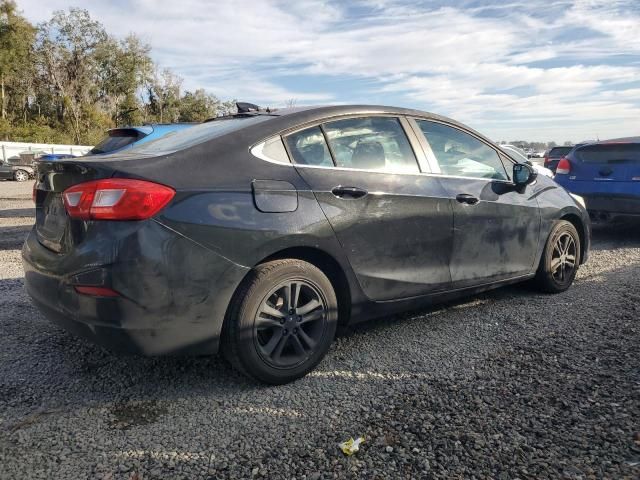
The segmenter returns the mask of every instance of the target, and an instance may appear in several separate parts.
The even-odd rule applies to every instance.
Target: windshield
[[[197,125],[189,128],[171,132],[157,139],[133,147],[129,152],[133,154],[148,154],[152,155],[165,154],[188,148],[223,135],[251,125],[263,122],[274,117],[263,115],[250,117],[223,118]]]
[[[615,144],[605,144],[589,145],[576,150],[575,154],[578,159],[585,163],[627,163],[640,163],[640,144]]]

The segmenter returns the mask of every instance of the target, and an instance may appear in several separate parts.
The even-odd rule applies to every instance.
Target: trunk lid
[[[71,247],[81,241],[85,226],[83,221],[72,219],[68,216],[63,203],[62,192],[73,185],[87,181],[111,177],[115,171],[101,164],[72,161],[38,162],[34,196],[36,207],[36,217],[35,228],[38,241],[47,248],[57,253],[63,254],[69,251]]]

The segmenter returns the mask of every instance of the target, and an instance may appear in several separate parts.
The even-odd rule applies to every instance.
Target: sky
[[[182,76],[184,89],[204,88],[224,100],[233,98],[266,106],[282,106],[292,99],[299,105],[364,103],[410,107],[449,116],[482,132],[494,140],[573,141],[640,135],[640,0],[531,0],[527,1],[451,0],[356,0],[350,1],[298,0],[17,0],[18,7],[31,22],[47,21],[54,11],[76,7],[85,8],[114,35],[121,38],[133,32],[151,45],[154,61]]]

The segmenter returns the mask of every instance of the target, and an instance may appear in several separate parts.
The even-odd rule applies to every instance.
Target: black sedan
[[[118,154],[41,163],[35,191],[36,224],[22,247],[27,290],[42,313],[61,327],[104,346],[146,354],[213,354],[220,349],[237,369],[260,381],[280,385],[312,371],[328,351],[338,324],[348,324],[531,279],[544,292],[561,292],[569,288],[581,263],[587,261],[591,224],[583,207],[551,179],[537,175],[529,165],[516,162],[482,135],[450,119],[415,110],[373,106],[340,106],[267,111],[248,109],[195,126]]]

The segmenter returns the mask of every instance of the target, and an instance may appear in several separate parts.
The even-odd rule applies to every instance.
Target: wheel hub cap
[[[264,361],[274,367],[281,368],[289,368],[298,365],[314,353],[324,333],[326,322],[326,301],[318,288],[304,280],[296,280],[283,283],[274,288],[263,300],[256,315],[254,323],[254,337],[258,351]]]

